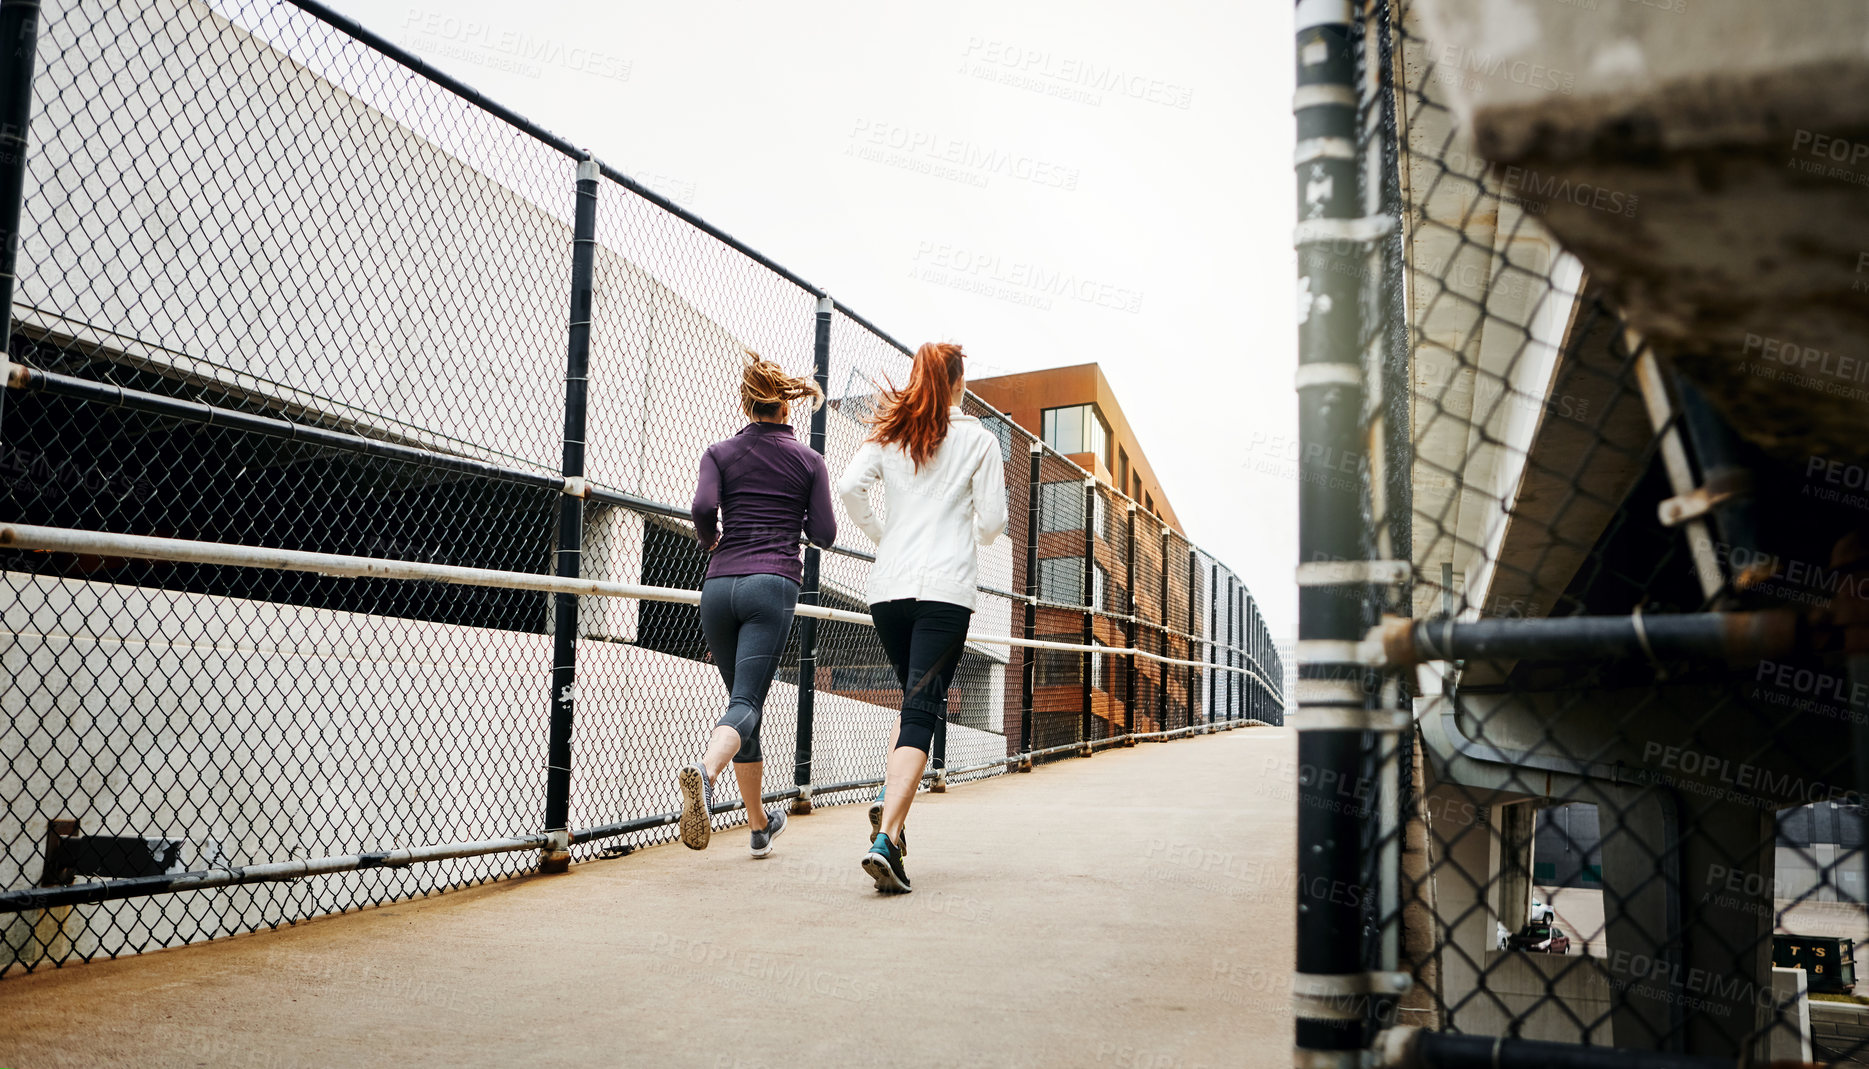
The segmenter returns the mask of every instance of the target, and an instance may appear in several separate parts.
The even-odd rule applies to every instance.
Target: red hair
[[[924,343],[915,354],[908,384],[901,391],[891,388],[884,390],[876,415],[869,420],[873,428],[871,440],[883,445],[898,445],[909,455],[917,470],[931,458],[944,440],[949,428],[949,409],[954,402],[953,385],[962,377],[964,354],[960,345],[952,343]]]

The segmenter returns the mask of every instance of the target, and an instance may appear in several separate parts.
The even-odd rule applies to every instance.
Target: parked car
[[[1534,897],[1530,903],[1530,908],[1528,916],[1531,923],[1541,923],[1548,924],[1555,921],[1555,913],[1552,907],[1541,902]]]
[[[1570,938],[1552,923],[1536,922],[1527,925],[1509,940],[1508,949],[1557,954],[1569,954]]]
[[[1511,934],[1504,924],[1496,921],[1496,937],[1497,949],[1502,951],[1507,950],[1510,944]]]

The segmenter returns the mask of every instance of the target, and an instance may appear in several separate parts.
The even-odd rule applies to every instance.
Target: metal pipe
[[[1028,755],[1032,749],[1036,658],[1031,651],[1036,632],[1036,599],[1040,589],[1038,547],[1040,528],[1042,445],[1036,441],[1031,444],[1029,457],[1028,520],[1025,571],[1027,601],[1025,605],[1023,633],[1027,651],[1022,657],[1020,752]],[[1029,756],[1021,765],[1022,770],[1030,771]]]
[[[806,615],[799,624],[799,663],[794,782],[801,787],[811,784],[816,678],[817,618]],[[823,296],[818,302],[814,318],[814,380],[825,397],[829,397],[830,343],[833,301]],[[807,606],[818,606],[820,599],[820,581],[821,553],[817,546],[807,546],[804,553],[802,579],[798,603]],[[826,451],[828,405],[821,404],[812,412],[808,447],[822,458]],[[792,807],[795,814],[809,813],[811,806],[809,798],[803,797]]]
[[[1165,525],[1160,530],[1160,577],[1161,581],[1159,614],[1158,619],[1163,628],[1158,636],[1162,655],[1166,657],[1168,645],[1168,637],[1166,631],[1170,613],[1170,585],[1169,530]],[[1169,727],[1168,673],[1165,663],[1158,677],[1158,708],[1160,715],[1160,727]]]
[[[1384,660],[1392,668],[1430,661],[1525,659],[1564,661],[1719,657],[1738,665],[1790,655],[1798,646],[1800,616],[1790,609],[1754,612],[1711,613],[1455,621],[1442,618],[1416,621],[1397,618],[1386,623],[1381,631]]]
[[[8,61],[0,73],[0,359],[9,359],[13,300],[22,233],[21,222],[28,152],[40,0],[0,0],[0,52]],[[0,418],[4,417],[4,395],[0,393]]]
[[[0,892],[0,912],[15,912],[100,902],[233,885],[290,880],[333,873],[407,865],[467,857],[541,849],[548,845],[548,835],[534,835],[280,862],[62,886],[29,888]]]
[[[1728,1057],[1693,1055],[1652,1050],[1638,1050],[1435,1031],[1410,1027],[1388,1028],[1379,1038],[1376,1065],[1384,1069],[1734,1069],[1735,1059]],[[1799,1062],[1775,1062],[1782,1066],[1800,1066]]]
[[[1125,627],[1126,645],[1133,650],[1137,644],[1137,600],[1135,596],[1136,564],[1135,542],[1137,505],[1131,500],[1126,511],[1126,610],[1128,617]],[[1133,735],[1135,731],[1136,684],[1138,664],[1133,658],[1127,664],[1125,692],[1125,735]]]
[[[1083,531],[1083,596],[1082,639],[1087,651],[1082,654],[1081,699],[1081,715],[1079,729],[1079,741],[1087,745],[1093,736],[1093,684],[1095,665],[1094,621],[1097,604],[1095,587],[1096,553],[1095,518],[1097,502],[1095,479],[1085,478],[1083,486],[1082,521]]]
[[[1199,561],[1197,552],[1190,546],[1188,553],[1189,564],[1187,605],[1188,615],[1188,629],[1191,634],[1197,625],[1196,597]],[[1198,689],[1198,676],[1195,664],[1191,663],[1186,666],[1187,694],[1186,701],[1190,722],[1198,719],[1195,714]],[[1205,719],[1208,723],[1213,720],[1210,708]],[[1194,650],[1190,647],[1188,651],[1191,661]]]
[[[699,605],[699,591],[548,575],[302,551],[15,524],[0,525],[0,547],[39,551],[306,572],[327,576],[437,582],[457,585],[633,599],[676,604]],[[976,644],[1083,652],[1080,644],[976,634],[967,640]],[[800,606],[797,615],[863,626],[874,626],[868,615],[816,606]],[[1178,664],[1189,663],[1160,657],[1146,651],[1100,647],[1099,652]]]
[[[1367,560],[1367,535],[1359,487],[1341,487],[1329,459],[1356,454],[1360,447],[1363,396],[1361,261],[1352,242],[1298,240],[1299,340],[1297,379],[1300,451],[1299,561]],[[1349,981],[1367,969],[1362,904],[1355,896],[1312,893],[1309,889],[1361,886],[1365,814],[1331,796],[1331,782],[1354,782],[1362,767],[1362,734],[1354,729],[1301,732],[1298,741],[1296,971],[1319,982]],[[1351,0],[1300,0],[1296,6],[1295,180],[1301,231],[1352,230],[1362,210],[1357,121],[1356,34]],[[1302,676],[1353,680],[1366,670],[1343,659],[1373,620],[1356,591],[1312,586],[1299,588],[1299,638],[1317,652],[1299,666]],[[1294,1065],[1339,1063],[1367,1046],[1365,1021],[1307,1014],[1301,1004],[1296,1012]]]
[[[577,172],[566,374],[562,473],[567,482],[582,481],[585,468],[585,441],[598,179],[598,164],[589,157],[579,164]],[[549,833],[568,830],[573,735],[576,694],[576,659],[579,615],[577,595],[562,591],[554,596],[554,650],[550,705],[544,826]],[[569,493],[560,497],[555,574],[562,579],[578,579],[581,574],[581,551],[583,535],[583,498]],[[568,844],[556,845],[541,859],[542,872],[564,872],[570,862]]]

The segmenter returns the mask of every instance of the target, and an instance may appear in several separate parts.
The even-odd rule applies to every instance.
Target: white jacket
[[[870,572],[866,593],[870,604],[901,599],[936,601],[974,608],[978,574],[976,546],[992,543],[1007,526],[1006,493],[998,439],[958,407],[950,409],[950,431],[933,456],[918,472],[903,448],[864,442],[839,480],[837,488],[849,518],[877,544],[877,559]],[[886,525],[870,507],[870,489],[879,479],[885,487]]]

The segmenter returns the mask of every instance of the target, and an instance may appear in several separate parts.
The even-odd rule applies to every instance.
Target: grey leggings
[[[800,587],[788,577],[769,574],[707,578],[701,591],[700,616],[704,639],[730,693],[730,705],[716,724],[734,729],[742,740],[733,760],[736,764],[762,761],[759,732],[765,698],[787,642]]]

